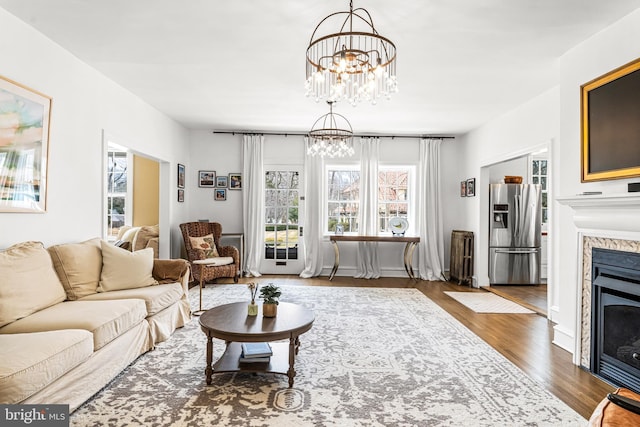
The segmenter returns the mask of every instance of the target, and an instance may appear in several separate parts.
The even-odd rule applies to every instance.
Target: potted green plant
[[[281,291],[279,287],[274,285],[270,283],[267,285],[260,288],[260,298],[263,299],[263,317],[275,317],[277,314],[277,307],[279,303],[278,299],[281,295]]]

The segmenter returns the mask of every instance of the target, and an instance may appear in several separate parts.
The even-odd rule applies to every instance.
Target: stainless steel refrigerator
[[[539,184],[491,184],[490,188],[489,253],[489,272],[490,284],[528,285],[540,283],[541,251],[541,189]]]

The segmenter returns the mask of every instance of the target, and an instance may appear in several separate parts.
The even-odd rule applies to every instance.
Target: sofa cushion
[[[97,292],[103,292],[144,287],[158,284],[152,275],[154,256],[153,250],[150,248],[134,252],[130,252],[112,245],[102,240],[102,262],[103,262],[99,287]]]
[[[54,267],[64,287],[69,300],[76,300],[85,296],[96,293],[99,284],[102,267],[101,241],[98,237],[81,243],[71,243],[52,246],[48,250],[52,258]]]
[[[7,334],[51,331],[69,329],[81,329],[89,331],[93,334],[94,351],[99,349],[144,320],[147,314],[144,301],[137,299],[128,299],[126,300],[94,301],[66,301],[37,312],[27,317],[0,328],[0,334]]]
[[[146,306],[147,316],[151,316],[163,310],[181,299],[184,294],[184,291],[181,285],[177,283],[171,283],[167,284],[163,284],[141,288],[115,291],[92,294],[82,299],[82,301],[110,300],[123,299],[139,299],[144,300]]]
[[[190,242],[191,246],[194,250],[198,251],[198,254],[202,253],[202,258],[208,258],[219,257],[216,245],[215,246],[213,234],[210,234],[205,236],[199,237],[189,237]]]
[[[0,327],[27,316],[37,311],[66,300],[66,293],[54,269],[50,255],[41,242],[30,241],[14,245],[5,250],[0,252],[0,304]]]
[[[11,404],[19,403],[53,382],[89,358],[93,353],[93,343],[92,334],[85,330],[72,329],[56,331],[19,334],[0,334],[0,389],[0,402]]]

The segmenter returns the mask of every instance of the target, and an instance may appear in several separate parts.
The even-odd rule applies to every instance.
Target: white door
[[[265,214],[264,218],[265,236],[263,259],[260,272],[267,274],[299,274],[304,267],[303,239],[301,235],[303,215],[302,207],[300,203],[300,193],[302,189],[302,168],[297,166],[285,166],[281,167],[265,166]]]

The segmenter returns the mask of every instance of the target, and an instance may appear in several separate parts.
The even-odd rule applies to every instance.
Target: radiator
[[[473,232],[469,231],[453,230],[451,237],[450,272],[450,280],[459,282],[457,284],[472,284],[473,269],[474,239]]]

